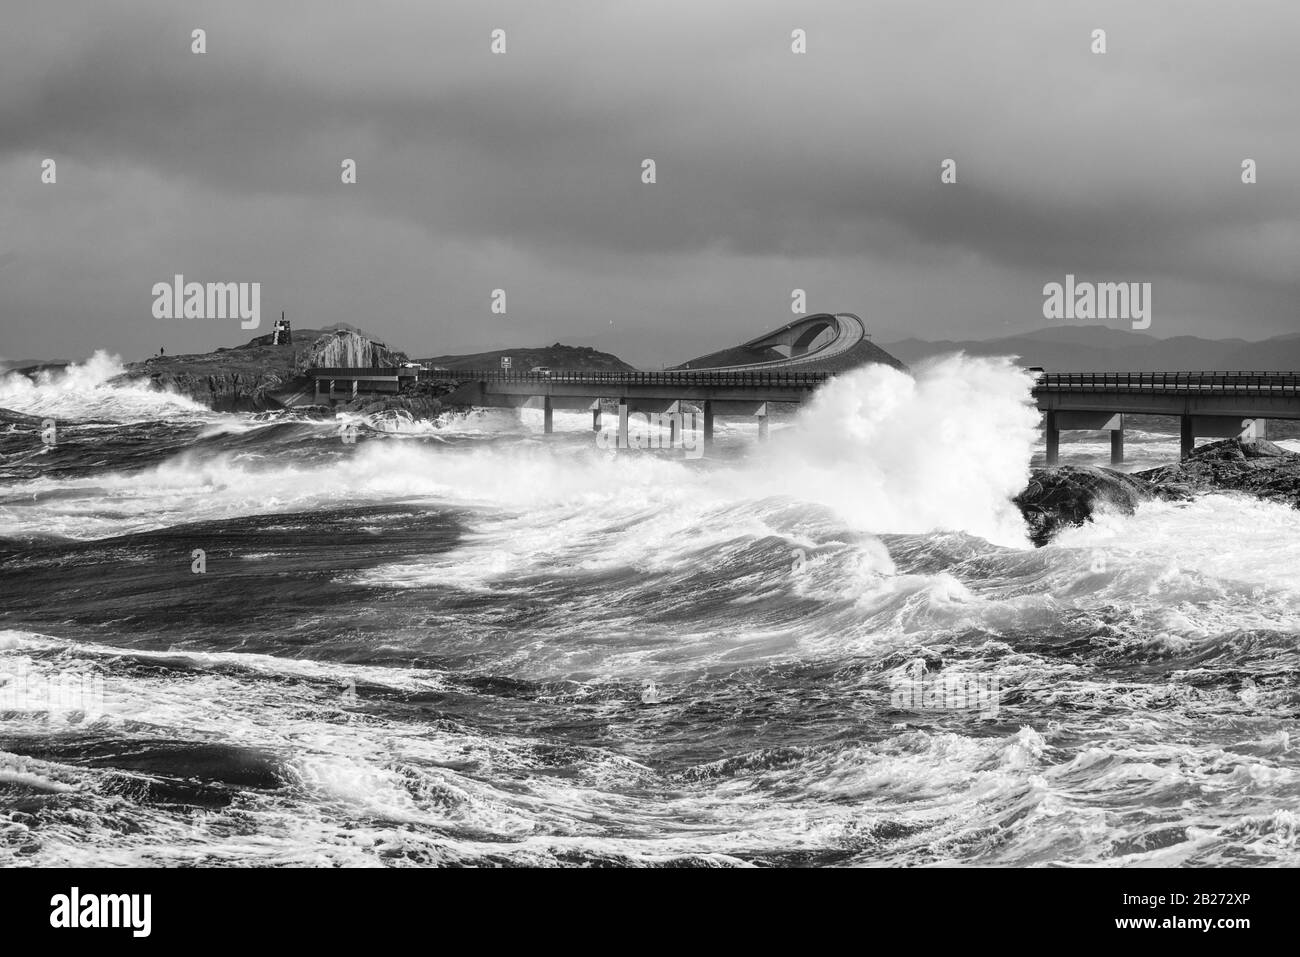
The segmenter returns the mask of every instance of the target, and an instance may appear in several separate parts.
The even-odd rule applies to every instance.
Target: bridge
[[[1124,415],[1178,416],[1180,423],[1180,457],[1185,458],[1191,454],[1197,437],[1222,438],[1264,438],[1266,419],[1300,419],[1300,374],[1275,372],[1047,373],[1039,370],[1032,393],[1045,417],[1046,461],[1049,466],[1059,463],[1059,437],[1062,430],[1110,431],[1112,465],[1124,463]]]
[[[590,410],[593,414],[593,431],[601,431],[602,399],[616,400],[620,410],[619,433],[626,445],[629,413],[681,414],[685,404],[697,407],[702,416],[704,444],[712,444],[715,416],[757,416],[760,440],[768,436],[769,403],[802,404],[831,376],[825,372],[789,370],[778,363],[764,371],[723,369],[655,372],[594,372],[560,371],[542,373],[502,370],[432,372],[410,368],[319,368],[311,370],[316,405],[354,399],[364,395],[393,395],[420,379],[428,381],[453,378],[461,382],[457,389],[443,398],[446,404],[501,408],[534,408],[542,411],[544,432],[552,433],[554,410]]]
[[[390,395],[400,393],[403,387],[416,381],[419,373],[418,369],[407,367],[380,368],[354,367],[319,367],[311,370],[310,374],[314,381],[314,402],[318,405],[339,400],[355,399],[361,394]]]
[[[506,370],[429,372],[415,368],[321,368],[312,370],[317,403],[357,397],[361,394],[396,394],[418,379],[458,379],[461,385],[444,400],[449,404],[505,408],[536,408],[543,412],[543,431],[551,434],[555,409],[591,410],[593,431],[601,431],[602,399],[618,402],[620,440],[626,445],[629,413],[680,414],[688,404],[702,412],[704,445],[712,444],[715,415],[758,417],[760,439],[767,438],[770,404],[802,404],[847,361],[846,369],[874,361],[877,352],[896,367],[902,364],[867,342],[861,320],[849,313],[808,315],[741,346],[740,351],[787,347],[790,353],[778,360],[656,372],[529,372]],[[1113,466],[1124,462],[1125,415],[1173,416],[1180,420],[1180,455],[1186,459],[1198,438],[1263,438],[1267,419],[1300,419],[1300,373],[1264,372],[1218,372],[1048,373],[1038,368],[1032,394],[1045,418],[1046,464],[1058,465],[1060,433],[1068,430],[1109,431]]]
[[[451,373],[463,384],[444,400],[449,403],[502,408],[536,408],[542,410],[544,433],[553,432],[553,413],[556,409],[591,410],[593,431],[601,431],[601,399],[616,400],[619,407],[619,435],[626,446],[629,413],[681,414],[684,404],[696,406],[702,415],[704,445],[712,444],[715,415],[744,415],[758,418],[760,440],[768,436],[769,403],[804,403],[831,375],[825,372],[771,368],[765,371],[723,369],[657,372],[554,372],[549,374],[495,370]]]
[[[872,342],[862,319],[854,313],[819,313],[800,317],[777,329],[743,343],[739,346],[695,359],[672,371],[723,372],[774,371],[795,369],[812,372],[840,372],[870,363],[884,364],[906,371],[905,365]],[[779,352],[780,358],[758,358],[772,351]]]
[[[833,374],[874,362],[905,370],[906,366],[871,342],[862,319],[851,313],[819,313],[800,317],[757,338],[673,370],[658,372],[588,372],[557,370],[547,373],[504,370],[429,372],[417,368],[363,369],[320,368],[311,370],[316,404],[399,392],[417,379],[458,379],[461,385],[443,399],[447,404],[503,408],[536,408],[542,411],[545,433],[553,432],[553,414],[556,409],[591,410],[594,431],[601,431],[602,401],[618,402],[620,443],[626,446],[629,413],[667,415],[675,434],[686,406],[695,407],[702,416],[704,445],[712,444],[715,416],[754,416],[758,419],[760,440],[767,437],[770,404],[802,404]]]

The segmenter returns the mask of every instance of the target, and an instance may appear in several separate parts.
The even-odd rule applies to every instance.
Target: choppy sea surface
[[[0,379],[0,407],[59,421],[52,444],[35,425],[0,424],[0,865],[1168,865],[1300,865],[1300,759],[1296,731],[1300,610],[1300,511],[1227,494],[1143,506],[1135,516],[1106,515],[1035,550],[1011,502],[1042,450],[1027,379],[1005,362],[953,358],[908,376],[880,366],[838,378],[760,445],[752,421],[720,419],[717,445],[700,459],[679,450],[600,450],[587,413],[558,414],[550,437],[532,413],[480,412],[417,425],[400,419],[358,420],[355,434],[289,414],[218,415],[179,398],[107,383],[115,362],[102,355],[60,376]],[[1127,435],[1131,468],[1173,461],[1177,436],[1138,427]],[[1066,460],[1105,464],[1107,443],[1071,435]]]

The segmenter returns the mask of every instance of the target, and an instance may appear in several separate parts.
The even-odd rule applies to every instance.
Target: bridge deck
[[[464,384],[447,400],[452,403],[488,406],[514,406],[531,397],[572,408],[582,400],[613,398],[654,402],[674,401],[728,403],[715,408],[735,412],[747,407],[738,403],[760,404],[764,402],[800,403],[805,401],[831,376],[823,372],[765,371],[724,372],[720,370],[644,372],[554,372],[550,374],[517,372],[454,373]]]
[[[1038,376],[1033,392],[1040,410],[1047,412],[1089,411],[1160,415],[1236,416],[1246,418],[1300,419],[1300,374],[1275,372],[1205,372],[1110,373],[1043,373]]]
[[[550,374],[496,370],[458,371],[441,373],[421,372],[421,378],[451,378],[492,382],[537,384],[558,383],[585,385],[710,385],[807,388],[819,386],[832,376],[827,372],[761,371],[684,370],[653,372],[597,372],[556,370]]]

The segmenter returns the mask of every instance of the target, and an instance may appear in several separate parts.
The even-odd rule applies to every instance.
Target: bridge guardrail
[[[1117,392],[1182,393],[1211,392],[1240,395],[1300,395],[1300,373],[1257,372],[1185,371],[1180,372],[1108,373],[1038,373],[1033,392]]]
[[[460,370],[438,374],[443,377],[500,382],[596,384],[665,386],[698,386],[702,385],[775,387],[798,389],[815,388],[829,379],[831,374],[820,372],[699,372],[685,371],[637,372],[584,372],[557,370],[549,374],[499,370]]]

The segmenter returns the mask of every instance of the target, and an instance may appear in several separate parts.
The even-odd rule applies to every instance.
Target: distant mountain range
[[[1039,366],[1049,371],[1088,371],[1109,372],[1132,371],[1300,371],[1300,332],[1250,342],[1241,338],[1211,339],[1188,336],[1160,338],[1099,325],[1051,327],[1034,332],[986,340],[929,341],[913,338],[885,344],[886,350],[912,366],[925,359],[959,351],[974,356],[1016,356],[1021,366]]]

